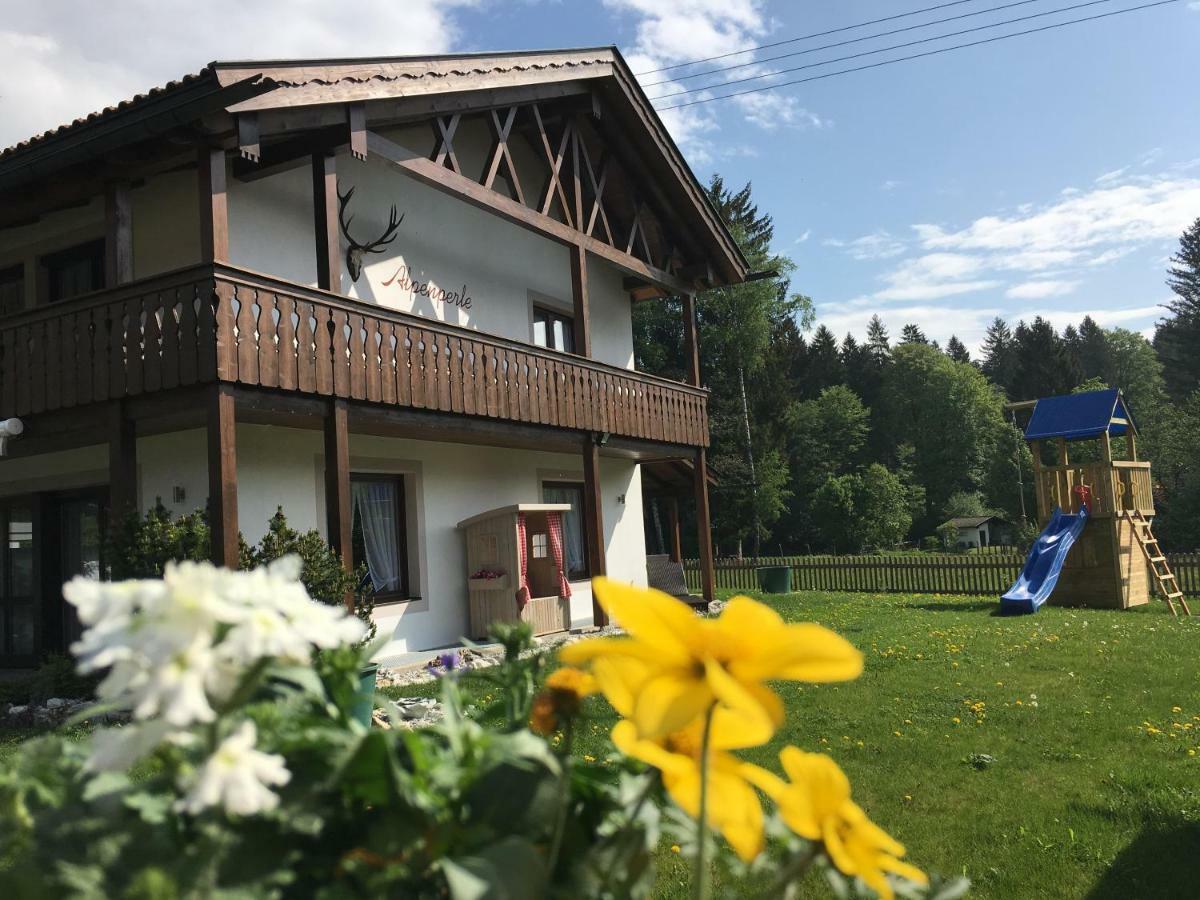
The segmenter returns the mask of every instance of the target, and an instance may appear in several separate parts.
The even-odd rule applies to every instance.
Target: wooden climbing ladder
[[[1178,616],[1175,601],[1179,602],[1187,616],[1191,613],[1177,579],[1170,569],[1166,557],[1152,531],[1150,521],[1138,510],[1126,510],[1125,514],[1131,523],[1134,536],[1148,563],[1159,592],[1166,601],[1173,615]]]

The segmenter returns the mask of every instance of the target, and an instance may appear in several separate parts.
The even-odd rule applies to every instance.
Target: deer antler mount
[[[391,207],[388,225],[379,237],[365,244],[357,241],[351,234],[349,228],[354,216],[346,216],[347,210],[355,191],[353,186],[344,193],[338,190],[340,229],[348,245],[345,258],[348,272],[353,282],[357,282],[362,270],[364,254],[385,252],[385,248],[395,240],[399,226],[404,218],[404,214],[398,215],[395,203]]]

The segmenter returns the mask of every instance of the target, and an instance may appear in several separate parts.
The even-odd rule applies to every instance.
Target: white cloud
[[[213,59],[390,55],[445,52],[455,46],[459,36],[454,14],[481,0],[359,0],[352,8],[308,0],[213,0],[200,11],[189,9],[185,15],[173,2],[96,4],[87,0],[63,0],[53,3],[7,4],[0,39],[0,55],[8,75],[0,100],[0,146],[7,146],[198,69]]]
[[[782,128],[809,128],[818,130],[832,127],[832,121],[823,118],[801,106],[796,97],[780,94],[758,93],[737,97],[732,101],[736,106],[740,107],[748,121],[768,131],[772,131]]]
[[[1095,179],[1095,183],[1100,184],[1108,184],[1120,180],[1128,170],[1128,167],[1125,167],[1107,172],[1099,176]]]
[[[793,244],[801,244],[806,242],[811,237],[812,231],[811,229],[806,229],[801,235],[794,240]]]
[[[849,241],[832,238],[823,241],[824,245],[843,249],[856,260],[886,259],[898,256],[905,252],[906,246],[903,242],[886,231],[878,231]]]
[[[1021,283],[1011,287],[1005,292],[1005,296],[1014,299],[1039,299],[1065,295],[1073,292],[1079,285],[1079,281],[1057,280],[1036,280]]]
[[[890,192],[903,185],[904,181],[892,179],[888,179],[880,184],[880,190],[884,192]]]

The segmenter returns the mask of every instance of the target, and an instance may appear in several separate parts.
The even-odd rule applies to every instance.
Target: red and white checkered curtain
[[[528,558],[526,520],[524,513],[517,513],[517,534],[519,561],[519,583],[516,598],[518,609],[522,610],[532,597],[528,583]]]
[[[555,565],[559,580],[559,596],[564,599],[571,598],[571,591],[564,563],[564,553],[563,530],[561,513],[557,511],[550,511],[547,516],[550,549]]]

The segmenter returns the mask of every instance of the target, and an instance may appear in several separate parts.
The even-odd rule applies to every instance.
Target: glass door
[[[37,589],[33,505],[28,501],[11,501],[0,505],[0,532],[5,540],[0,552],[0,666],[30,666],[37,661],[40,634],[39,593]]]
[[[94,493],[74,496],[62,495],[57,500],[57,519],[60,548],[56,581],[63,583],[78,575],[94,579],[101,579],[104,562],[102,553],[105,504],[101,495]],[[81,636],[81,629],[74,608],[56,596],[59,601],[62,619],[61,638],[61,649],[66,650]]]

